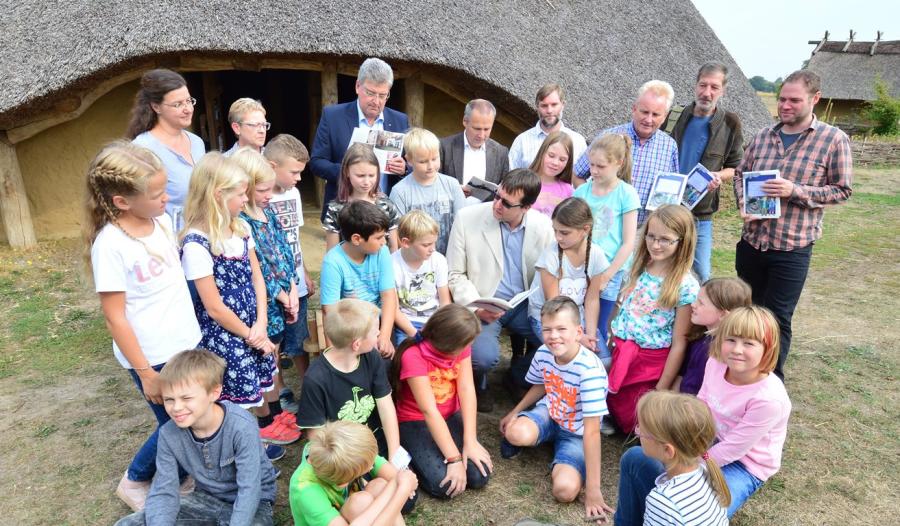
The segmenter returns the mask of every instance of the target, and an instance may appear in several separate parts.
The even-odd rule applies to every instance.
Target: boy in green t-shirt
[[[398,470],[377,453],[377,443],[371,431],[364,425],[347,421],[331,422],[318,429],[304,449],[301,462],[290,481],[289,496],[295,526],[402,525],[401,508],[418,485],[417,477],[408,469]],[[367,472],[373,479],[362,487],[361,479]]]

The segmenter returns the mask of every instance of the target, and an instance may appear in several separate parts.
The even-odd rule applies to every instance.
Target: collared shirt
[[[465,132],[463,133],[464,147],[463,178],[462,183],[465,185],[474,177],[485,180],[486,168],[486,142],[479,148],[473,148],[469,143]]]
[[[358,99],[357,101],[358,123],[358,127],[367,130],[384,130],[384,115],[383,110],[378,116],[372,125],[369,125],[368,121],[362,110]],[[381,192],[387,194],[388,190],[388,178],[386,174],[382,173],[379,181],[379,185]]]
[[[743,225],[742,238],[759,251],[773,250],[788,251],[806,247],[821,237],[824,206],[828,204],[837,204],[847,200],[852,192],[852,158],[850,142],[846,134],[839,129],[821,122],[814,115],[811,124],[790,147],[785,148],[779,133],[783,127],[781,123],[763,130],[756,135],[746,149],[742,163],[735,171],[734,189],[737,202],[741,203],[743,198],[742,173],[752,171],[779,170],[781,177],[794,183],[794,191],[790,198],[782,198],[781,217],[747,222]]]
[[[504,263],[503,274],[494,296],[499,299],[508,300],[517,294],[525,290],[524,275],[522,267],[523,249],[526,219],[523,215],[522,221],[518,227],[512,230],[506,222],[500,222],[502,245],[504,252]]]
[[[601,131],[594,140],[611,133],[628,134],[633,142],[632,149],[632,185],[637,191],[642,208],[638,211],[638,225],[643,224],[648,214],[643,208],[646,204],[653,181],[657,174],[663,172],[679,172],[678,146],[674,139],[663,131],[657,130],[651,137],[642,144],[635,130],[632,121]],[[575,175],[586,180],[590,175],[590,162],[586,151],[577,161],[574,166]]]
[[[528,168],[531,164],[544,140],[549,135],[541,128],[540,121],[532,128],[527,130],[516,137],[509,151],[509,169]],[[562,124],[560,130],[568,135],[572,139],[573,145],[573,158],[578,159],[585,152],[587,145],[584,137],[580,134]]]

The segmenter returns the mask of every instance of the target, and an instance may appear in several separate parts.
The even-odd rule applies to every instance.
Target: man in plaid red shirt
[[[780,324],[781,347],[775,373],[783,379],[783,367],[791,344],[791,319],[806,279],[814,242],[821,237],[825,205],[845,202],[851,196],[852,164],[850,141],[843,131],[819,121],[811,111],[820,98],[820,78],[809,70],[800,70],[789,75],[782,85],[777,104],[780,123],[760,131],[746,148],[742,162],[735,172],[734,191],[744,222],[741,239],[737,245],[735,267],[738,275],[753,288],[753,303],[769,308],[776,316]],[[765,182],[762,188],[767,195],[781,198],[781,217],[772,219],[755,219],[743,215],[743,172],[779,169],[781,178]]]

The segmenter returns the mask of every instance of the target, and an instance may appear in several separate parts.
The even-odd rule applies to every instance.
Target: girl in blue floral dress
[[[273,391],[273,376],[276,370],[275,357],[276,346],[269,338],[267,332],[268,321],[265,283],[261,272],[249,226],[238,216],[247,199],[248,176],[237,164],[214,151],[204,156],[196,166],[192,174],[184,216],[185,226],[180,235],[182,239],[182,263],[187,279],[195,284],[199,299],[195,304],[195,312],[201,328],[202,338],[199,346],[217,354],[227,361],[221,398],[254,410],[259,420],[263,439],[273,443],[289,443],[298,438],[284,437],[284,425],[274,422],[263,394]]]

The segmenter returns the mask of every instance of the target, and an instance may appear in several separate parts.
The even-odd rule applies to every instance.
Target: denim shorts
[[[517,416],[524,416],[535,422],[539,431],[536,445],[553,442],[554,446],[554,458],[550,465],[551,469],[557,464],[563,464],[571,466],[581,474],[582,481],[586,481],[586,468],[584,454],[583,437],[563,429],[550,417],[547,407],[539,404],[530,410],[520,412]]]
[[[604,300],[615,301],[621,288],[625,273],[621,268],[610,280],[605,288],[601,293],[600,298]]]
[[[307,296],[300,298],[299,305],[298,317],[296,322],[291,324],[285,323],[284,337],[281,352],[291,357],[301,356],[305,352],[303,346],[303,342],[309,338],[309,331],[307,319]]]

